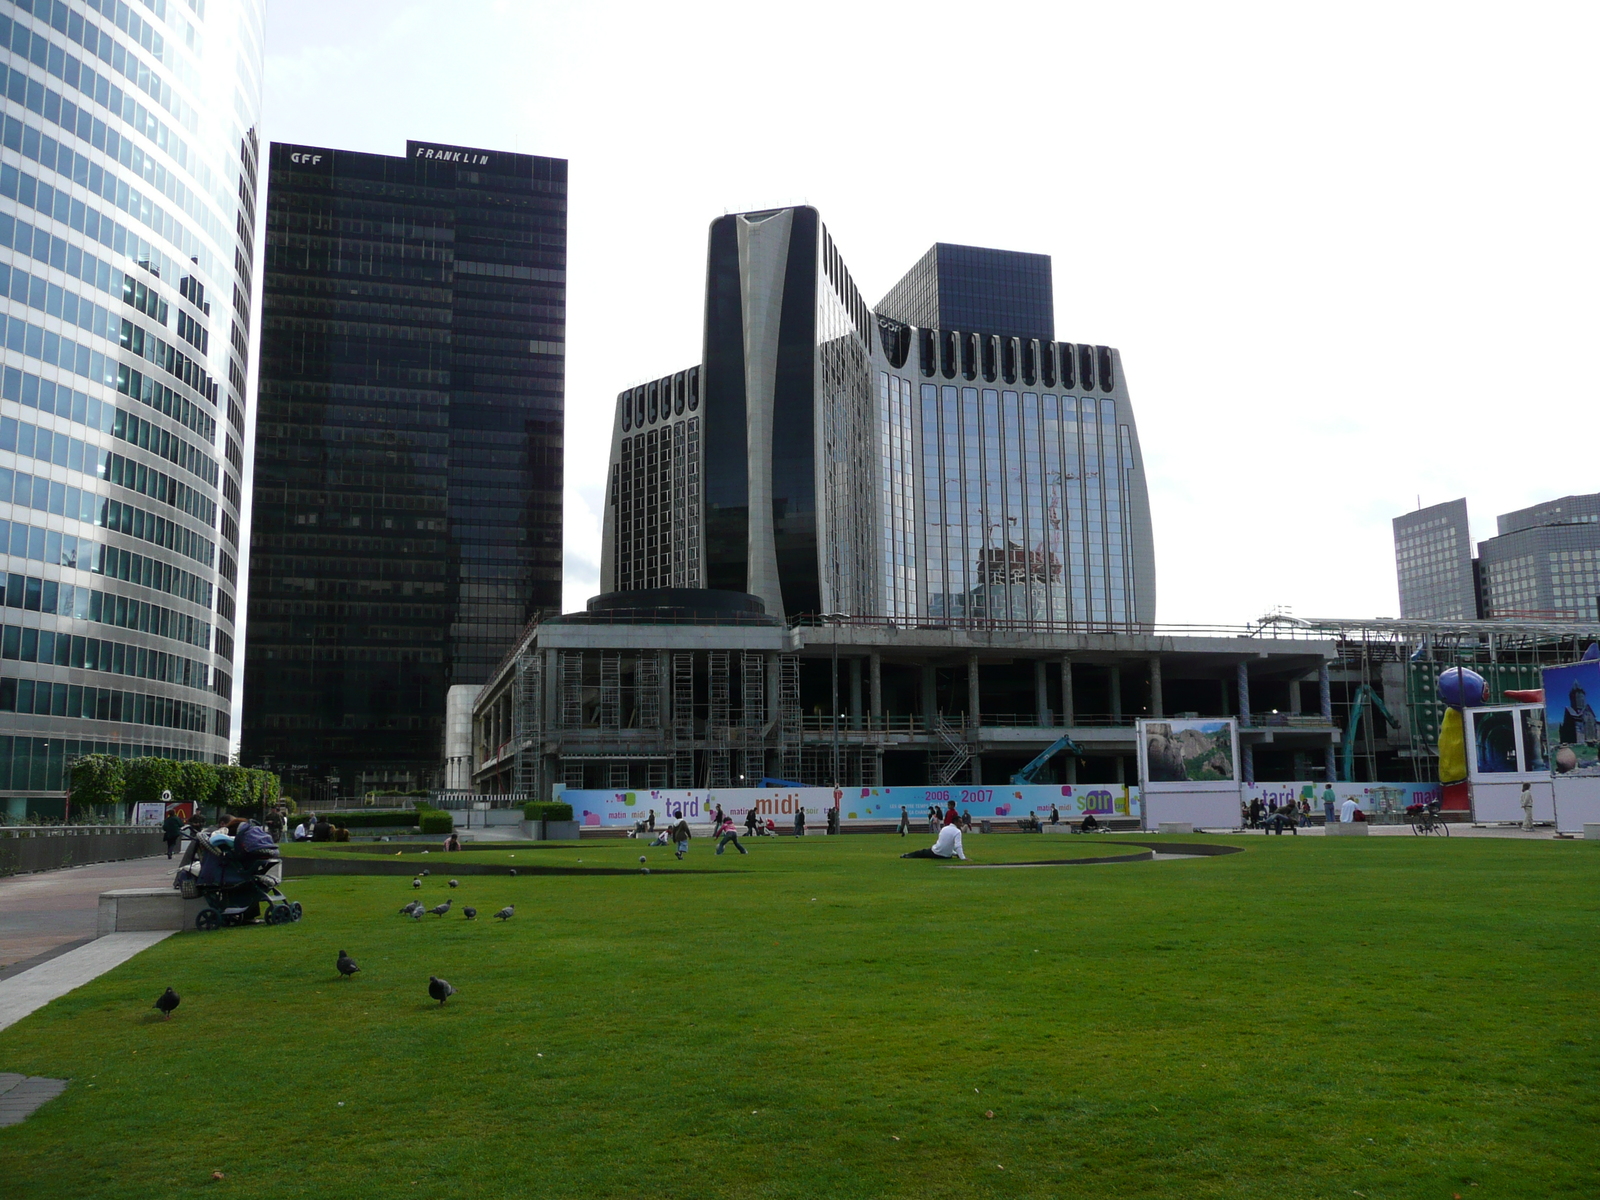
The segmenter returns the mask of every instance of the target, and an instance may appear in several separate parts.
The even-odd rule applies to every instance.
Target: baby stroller
[[[239,827],[237,838],[195,831],[174,883],[186,898],[204,897],[208,905],[196,916],[195,927],[202,932],[252,922],[261,906],[265,905],[265,923],[272,925],[301,920],[303,910],[298,902],[290,902],[279,889],[283,868],[278,848],[264,829],[247,821]]]

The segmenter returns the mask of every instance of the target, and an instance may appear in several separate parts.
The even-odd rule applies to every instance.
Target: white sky
[[[1597,10],[1593,5],[1124,3],[804,4],[269,0],[265,132],[272,139],[400,155],[408,137],[570,159],[565,603],[572,610],[597,590],[600,501],[614,395],[622,388],[699,360],[706,226],[721,213],[804,201],[818,206],[868,301],[873,303],[936,240],[1048,253],[1053,257],[1058,338],[1119,347],[1140,427],[1154,516],[1162,623],[1245,622],[1280,604],[1303,616],[1393,615],[1397,610],[1390,518],[1415,506],[1467,495],[1476,538],[1493,535],[1495,514],[1563,494],[1600,490],[1596,470],[1573,444],[1595,406]]]

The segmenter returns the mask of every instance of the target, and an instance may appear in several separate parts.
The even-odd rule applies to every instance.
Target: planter
[[[1346,823],[1336,822],[1325,827],[1325,836],[1369,836],[1369,825],[1365,822],[1350,822]]]
[[[544,840],[544,828],[546,823],[544,821],[523,819],[521,823],[521,834],[525,841],[539,841]]]
[[[578,840],[580,836],[580,824],[577,820],[559,821],[548,820],[541,822],[528,824],[541,824],[543,828],[543,837],[539,840],[554,841]]]

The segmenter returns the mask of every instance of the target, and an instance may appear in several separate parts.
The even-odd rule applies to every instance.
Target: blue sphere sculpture
[[[1487,686],[1482,676],[1468,668],[1452,667],[1441,672],[1438,681],[1438,695],[1442,702],[1448,706],[1458,708],[1482,706],[1486,700]]]

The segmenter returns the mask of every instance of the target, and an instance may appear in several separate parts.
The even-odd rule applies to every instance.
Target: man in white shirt
[[[1354,814],[1357,808],[1357,804],[1353,798],[1346,798],[1340,806],[1340,823],[1352,823],[1354,820]]]
[[[300,822],[294,830],[292,836],[293,840],[297,842],[308,840],[309,833],[304,822]]]
[[[932,848],[925,848],[902,855],[901,858],[932,858],[947,859],[954,858],[965,859],[961,831],[958,824],[952,823],[942,827]]]

